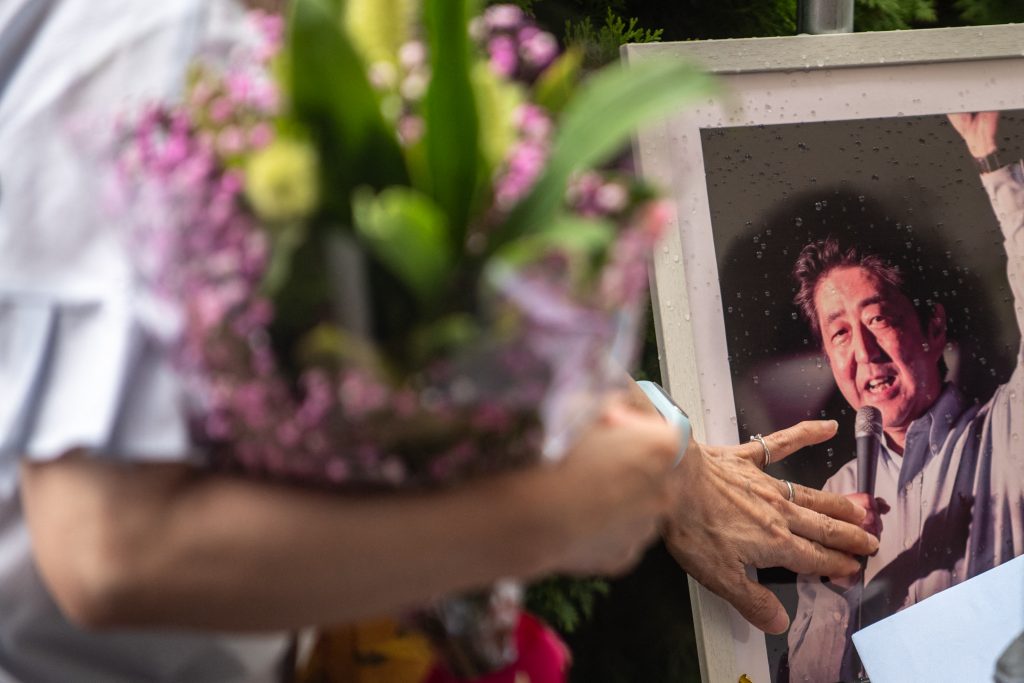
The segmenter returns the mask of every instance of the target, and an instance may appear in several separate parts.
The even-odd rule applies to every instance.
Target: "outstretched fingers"
[[[851,524],[860,525],[864,522],[866,515],[865,509],[848,498],[831,492],[827,492],[797,484],[793,484],[794,490],[794,498],[792,502],[796,505]]]
[[[785,509],[784,514],[790,529],[794,534],[827,548],[836,550],[853,555],[870,555],[878,549],[878,540],[859,526],[833,518],[825,514],[791,504]]]
[[[820,576],[841,577],[853,575],[860,570],[860,561],[851,555],[825,546],[818,542],[793,534],[789,539],[787,546],[774,563],[797,573]]]
[[[767,447],[771,455],[771,462],[778,462],[805,447],[823,442],[833,437],[838,429],[838,424],[833,420],[815,420],[801,422],[791,427],[775,432],[764,437],[764,445],[757,441],[753,441],[739,447],[737,453],[759,466],[763,465],[765,459],[764,448]]]

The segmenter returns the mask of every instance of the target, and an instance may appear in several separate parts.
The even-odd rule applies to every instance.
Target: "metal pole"
[[[799,33],[814,34],[851,33],[854,29],[854,0],[798,0],[798,29]]]

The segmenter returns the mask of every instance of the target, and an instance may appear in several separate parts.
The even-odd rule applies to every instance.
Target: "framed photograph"
[[[663,380],[676,401],[693,415],[697,438],[712,443],[738,443],[810,419],[837,419],[839,436],[768,468],[773,476],[876,501],[882,523],[881,548],[858,581],[834,582],[775,569],[761,570],[757,578],[780,597],[793,619],[789,634],[765,637],[714,595],[691,582],[704,681],[853,681],[862,673],[851,633],[1024,552],[1024,375],[1020,333],[1024,305],[1024,25],[626,46],[624,56],[630,63],[665,57],[694,61],[721,76],[722,95],[679,113],[637,137],[636,156],[643,174],[671,191],[677,217],[655,258],[652,287]],[[878,408],[884,433],[871,461],[869,490],[859,490],[854,419],[863,405]]]

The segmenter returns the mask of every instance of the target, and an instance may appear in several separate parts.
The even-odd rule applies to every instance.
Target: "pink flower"
[[[269,124],[261,122],[253,126],[248,133],[248,142],[251,149],[256,150],[266,147],[274,140],[274,132]]]
[[[520,30],[518,35],[520,42],[520,52],[527,64],[537,70],[542,70],[553,62],[558,53],[558,45],[556,39],[549,33],[540,30],[532,25]]]
[[[628,192],[622,184],[614,182],[603,184],[596,193],[595,200],[596,204],[599,210],[604,213],[616,213],[623,210],[627,205],[629,198]]]
[[[238,127],[228,127],[221,131],[217,138],[217,147],[221,153],[228,156],[237,154],[241,152],[245,149],[245,136]]]
[[[350,473],[350,469],[347,462],[342,457],[333,457],[328,460],[325,470],[325,473],[328,479],[333,482],[338,483],[345,481],[348,477]]]
[[[527,139],[537,141],[546,141],[550,136],[552,129],[552,123],[550,117],[544,109],[532,104],[524,104],[518,108],[516,114],[518,126],[523,135]]]
[[[506,35],[498,35],[491,39],[488,45],[488,51],[490,58],[490,64],[495,73],[503,77],[509,78],[514,75],[518,67],[518,48],[514,39]]]
[[[407,146],[414,144],[421,139],[425,131],[425,125],[424,121],[421,117],[413,115],[407,115],[401,117],[398,122],[398,131],[399,137],[402,143]]]
[[[234,114],[234,108],[232,102],[223,96],[218,96],[211,103],[209,109],[209,115],[212,121],[216,124],[223,124],[230,120]]]
[[[507,4],[490,6],[484,13],[484,21],[486,26],[491,30],[510,30],[515,28],[526,18],[521,8],[515,5]]]
[[[514,147],[508,159],[506,171],[497,179],[495,190],[495,200],[498,207],[503,210],[510,210],[532,187],[543,169],[547,159],[547,149],[545,144],[527,140],[520,143]]]
[[[402,45],[399,50],[399,63],[407,70],[412,70],[424,65],[426,63],[427,55],[426,48],[422,41],[414,40]]]
[[[507,430],[511,425],[511,421],[509,413],[503,406],[496,402],[486,400],[477,406],[473,414],[472,421],[474,428],[484,431],[490,431],[501,432]]]

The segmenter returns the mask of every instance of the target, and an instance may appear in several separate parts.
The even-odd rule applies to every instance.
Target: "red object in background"
[[[519,656],[515,663],[501,670],[470,682],[455,677],[441,664],[436,664],[422,683],[566,683],[569,658],[568,649],[557,635],[550,628],[534,617],[523,612],[520,617],[516,632],[516,638]]]

